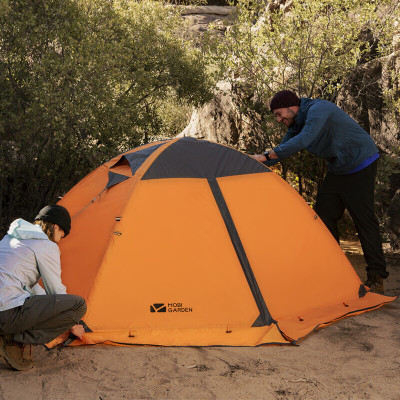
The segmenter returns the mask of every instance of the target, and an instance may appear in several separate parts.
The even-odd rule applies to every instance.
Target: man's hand
[[[274,150],[269,150],[268,153],[270,159],[278,159],[278,157],[276,153],[275,154]]]
[[[76,325],[74,325],[70,330],[71,333],[80,339],[82,339],[84,332],[85,334],[84,327],[82,325],[78,324]]]
[[[256,160],[260,162],[264,162],[268,160],[267,159],[263,154],[256,154],[251,156]]]
[[[258,161],[263,162],[267,161],[267,157],[263,154],[256,154],[251,156]],[[278,157],[274,151],[273,150],[269,150],[268,153],[269,159],[277,159]]]

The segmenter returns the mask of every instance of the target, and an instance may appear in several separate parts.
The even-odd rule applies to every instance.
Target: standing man
[[[378,150],[371,136],[347,114],[333,103],[325,100],[305,98],[300,99],[293,91],[284,90],[279,92],[272,98],[270,108],[278,122],[283,124],[288,128],[285,136],[279,146],[262,154],[252,156],[268,166],[272,165],[304,149],[327,160],[328,170],[317,196],[315,210],[335,238],[339,243],[339,234],[337,223],[347,208],[355,224],[360,240],[367,266],[367,277],[366,286],[370,287],[373,292],[384,293],[383,279],[388,277],[382,246],[379,225],[374,209],[374,190],[377,168]]]

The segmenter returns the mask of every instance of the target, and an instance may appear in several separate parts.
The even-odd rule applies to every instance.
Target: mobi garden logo
[[[184,308],[183,303],[172,302],[170,303],[153,303],[150,307],[150,312],[154,313],[158,312],[159,313],[164,313],[169,312],[167,313],[181,312],[179,313],[193,312],[193,308],[189,307],[185,307]]]

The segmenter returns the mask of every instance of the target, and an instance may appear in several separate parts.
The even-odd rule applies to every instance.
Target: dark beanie
[[[35,220],[40,220],[50,222],[56,224],[64,231],[65,237],[70,233],[71,225],[71,218],[69,213],[67,209],[62,206],[58,205],[47,205],[39,211],[38,215],[35,218]]]
[[[271,101],[270,106],[271,111],[281,108],[287,108],[291,106],[300,106],[300,100],[298,96],[293,92],[289,90],[284,90],[280,91],[274,95]]]

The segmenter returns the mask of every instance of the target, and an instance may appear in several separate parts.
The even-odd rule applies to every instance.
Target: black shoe
[[[369,287],[372,293],[373,292],[381,294],[384,294],[384,282],[383,278],[377,275],[372,275],[368,274],[367,279],[366,283],[365,281],[365,286]]]

